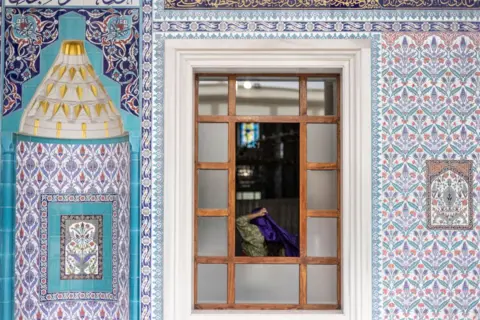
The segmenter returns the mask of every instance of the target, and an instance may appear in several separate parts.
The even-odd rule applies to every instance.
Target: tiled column
[[[131,146],[131,160],[130,171],[131,169],[130,178],[131,184],[130,188],[131,192],[130,231],[130,320],[135,320],[140,319],[140,309],[139,311],[140,304],[139,297],[140,273],[139,266],[140,256],[139,251],[140,245],[139,241],[140,233],[140,212],[139,201],[140,183],[139,179],[140,163],[140,159],[138,150],[139,146],[133,143]]]
[[[14,236],[15,228],[14,209],[15,199],[14,154],[13,145],[10,140],[6,143],[2,140],[2,154],[1,197],[0,201],[1,217],[0,234],[1,232],[0,253],[0,318],[6,320],[13,319],[13,314],[14,296],[13,292],[14,280],[13,266],[14,262]]]

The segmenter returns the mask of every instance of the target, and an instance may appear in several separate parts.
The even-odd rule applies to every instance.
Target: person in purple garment
[[[249,214],[240,217],[236,219],[236,226],[242,239],[242,249],[244,254],[248,256],[280,256],[299,257],[298,236],[291,234],[276,224],[265,208],[256,208]]]

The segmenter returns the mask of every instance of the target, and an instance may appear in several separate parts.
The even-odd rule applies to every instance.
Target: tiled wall
[[[367,38],[372,42],[372,130],[373,228],[372,232],[373,252],[373,319],[476,319],[480,311],[479,272],[479,184],[478,168],[480,133],[480,59],[479,12],[474,10],[462,11],[388,11],[384,10],[362,11],[220,11],[197,11],[163,10],[162,2],[158,2],[154,14],[154,87],[158,88],[154,96],[154,123],[161,122],[163,115],[163,80],[163,66],[169,62],[163,59],[165,39],[271,39]],[[474,216],[473,231],[448,230],[427,230],[425,163],[427,159],[472,159],[474,168],[473,195]],[[162,239],[162,188],[154,188],[153,239]],[[161,165],[164,157],[159,149],[163,142],[162,129],[154,130],[153,162]],[[152,251],[153,274],[160,274],[162,269],[162,249],[155,246]],[[151,284],[153,301],[161,301],[161,281],[154,279]],[[155,165],[153,182],[155,187],[162,181],[160,169]],[[161,306],[154,304],[152,319],[160,319]]]
[[[475,10],[380,10],[251,10],[165,10],[163,1],[143,0],[138,23],[138,55],[141,80],[138,85],[139,117],[127,107],[124,114],[132,136],[132,159],[139,166],[132,170],[132,182],[142,184],[141,189],[132,187],[139,205],[132,204],[132,212],[141,217],[131,225],[139,240],[130,250],[140,250],[131,257],[131,261],[139,263],[133,270],[141,275],[137,280],[139,296],[131,298],[132,306],[139,307],[139,319],[162,319],[163,233],[163,74],[163,45],[165,39],[233,39],[237,38],[266,39],[366,38],[372,40],[373,162],[373,255],[374,319],[475,319],[479,311],[478,238],[478,155],[479,107],[480,91],[477,87],[480,68],[479,49],[480,13]],[[425,206],[425,160],[433,158],[465,158],[474,160],[474,231],[431,231],[426,229]],[[2,183],[7,187],[13,179],[5,169],[13,155],[9,138],[18,125],[17,111],[11,111],[2,120]],[[3,203],[3,246],[8,248],[8,226],[12,218],[8,213],[9,204]],[[121,83],[96,65],[97,73],[117,82],[111,89]],[[3,69],[6,74],[8,52],[4,52]],[[79,9],[66,8],[65,15]],[[79,16],[89,19],[86,13],[75,12]],[[8,273],[8,268],[3,267],[2,278]],[[5,24],[9,21],[4,8]],[[15,94],[9,91],[9,98]]]

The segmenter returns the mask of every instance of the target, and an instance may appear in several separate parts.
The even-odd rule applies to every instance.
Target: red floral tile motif
[[[61,241],[60,248],[60,278],[63,280],[73,279],[77,280],[90,279],[102,279],[103,273],[103,215],[61,215],[60,236]]]

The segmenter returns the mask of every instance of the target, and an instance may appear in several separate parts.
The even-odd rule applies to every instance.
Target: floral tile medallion
[[[430,229],[446,229],[467,230],[473,228],[473,214],[472,191],[472,160],[427,160],[427,227]]]
[[[77,280],[86,279],[102,279],[103,273],[103,215],[61,215],[61,233],[60,238],[61,242],[60,247],[61,251],[60,256],[60,269],[61,271],[60,276],[62,280],[73,279]]]

